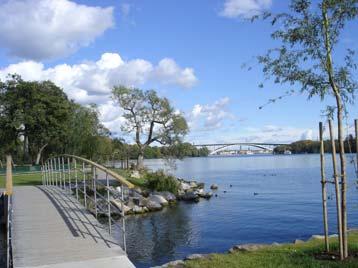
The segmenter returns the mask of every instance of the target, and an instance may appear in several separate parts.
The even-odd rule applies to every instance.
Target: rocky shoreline
[[[205,191],[205,184],[194,180],[190,181],[178,178],[177,177],[178,185],[178,193],[176,194],[166,191],[159,192],[157,191],[150,192],[137,187],[134,189],[129,190],[128,197],[123,204],[119,197],[121,193],[121,187],[110,187],[110,190],[112,197],[110,202],[120,210],[123,208],[125,215],[142,214],[149,212],[159,211],[169,205],[174,204],[179,201],[194,202],[198,202],[202,199],[209,199],[215,194],[211,191]],[[218,189],[218,185],[211,185],[211,189],[214,191]]]
[[[313,235],[306,241],[305,241],[297,239],[295,240],[291,243],[277,243],[275,242],[271,244],[239,244],[232,247],[225,253],[228,254],[233,254],[239,252],[253,252],[264,248],[271,247],[278,247],[283,245],[292,244],[297,244],[304,243],[311,240],[324,240],[324,236],[322,235]],[[224,253],[211,253],[207,254],[192,254],[188,255],[185,259],[172,261],[162,265],[153,267],[151,268],[184,268],[185,266],[185,262],[187,261],[201,259],[210,259],[213,254],[226,254]],[[329,238],[333,238],[339,236],[336,234],[334,234],[329,236]]]

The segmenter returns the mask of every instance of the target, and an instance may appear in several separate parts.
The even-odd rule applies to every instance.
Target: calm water
[[[181,259],[190,254],[197,253],[226,252],[233,245],[243,243],[256,243],[289,242],[295,239],[307,239],[313,234],[322,233],[320,170],[319,155],[288,155],[276,156],[263,156],[189,158],[177,162],[177,169],[174,173],[180,177],[205,182],[207,188],[213,183],[219,184],[218,197],[214,197],[210,200],[203,200],[195,204],[181,202],[175,206],[167,208],[163,211],[142,216],[131,216],[126,220],[128,253],[129,257],[137,267],[149,267],[159,265],[175,259]],[[350,227],[358,227],[358,191],[355,184],[354,166],[349,165],[348,206]],[[330,217],[329,222],[331,233],[336,233],[334,198],[328,201]],[[149,160],[146,165],[154,169],[163,167],[163,162],[159,160]],[[332,175],[330,159],[327,155],[327,176]],[[333,196],[333,188],[330,184],[328,194]]]

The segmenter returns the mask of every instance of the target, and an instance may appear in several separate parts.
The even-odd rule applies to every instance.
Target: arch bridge
[[[202,144],[194,144],[194,146],[199,147],[205,147],[209,149],[209,155],[215,155],[221,152],[230,147],[239,146],[254,147],[263,150],[267,152],[273,153],[275,147],[283,145],[289,145],[286,143],[265,143],[245,142],[236,142],[234,143],[222,143]],[[246,150],[247,151],[245,152],[250,151],[252,150]]]

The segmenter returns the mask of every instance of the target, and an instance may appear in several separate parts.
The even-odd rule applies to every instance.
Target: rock
[[[231,253],[239,251],[243,252],[246,251],[255,251],[263,248],[267,246],[268,245],[262,244],[243,244],[241,245],[237,245],[231,248],[229,251]]]
[[[119,209],[122,210],[122,204],[121,200],[117,199],[113,199],[112,198],[111,203]],[[123,208],[124,212],[125,215],[129,213],[130,213],[131,209],[129,206],[123,204]]]
[[[324,236],[322,235],[312,235],[310,239],[311,240],[316,239],[320,239],[320,240],[324,239]]]
[[[169,202],[175,202],[176,200],[176,196],[172,193],[168,191],[163,191],[165,192],[160,192],[154,193],[161,196],[167,200]]]
[[[299,239],[295,239],[297,240],[294,240],[294,244],[300,244],[304,243],[304,241]]]
[[[192,254],[188,256],[185,258],[185,261],[190,260],[203,259],[208,257],[208,255],[206,254]]]
[[[196,182],[192,181],[190,183],[190,187],[193,188],[197,188],[198,186]]]
[[[163,265],[162,266],[162,267],[167,268],[184,268],[185,266],[185,264],[183,260],[177,260],[175,261],[174,261],[167,263]]]
[[[212,184],[210,187],[210,189],[215,190],[219,189],[218,188],[218,185],[216,184]]]
[[[150,198],[146,199],[144,203],[146,205],[144,205],[148,210],[149,211],[157,211],[162,209],[162,205],[159,203],[149,199]]]
[[[275,242],[274,242],[270,245],[275,246],[280,246],[282,244]]]
[[[191,189],[190,184],[184,182],[180,182],[179,188],[184,191],[186,191],[190,189]]]
[[[159,195],[152,195],[148,197],[148,200],[156,202],[163,206],[169,205],[168,204],[168,202],[163,196]]]
[[[203,183],[198,183],[197,186],[197,188],[202,189],[204,188],[205,184]]]
[[[132,210],[134,214],[141,214],[146,212],[145,207],[135,206],[134,206]]]
[[[338,234],[333,234],[328,236],[330,237],[328,238],[337,238],[338,236]]]
[[[198,196],[206,199],[210,199],[212,197],[213,193],[211,192],[206,192],[202,189],[199,190],[195,192],[199,195]]]
[[[132,172],[131,175],[132,178],[137,178],[137,179],[141,178],[141,176],[139,172],[139,171],[136,170]]]
[[[181,196],[179,197],[183,200],[186,201],[191,201],[198,202],[199,200],[199,196],[193,192],[187,192],[185,193]]]

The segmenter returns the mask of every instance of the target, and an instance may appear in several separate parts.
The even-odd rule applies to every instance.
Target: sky
[[[5,80],[8,73],[18,73],[26,80],[51,80],[63,89],[71,99],[84,105],[94,103],[98,105],[101,121],[114,135],[123,136],[120,130],[123,123],[119,106],[111,98],[111,90],[114,85],[124,85],[157,90],[160,96],[169,98],[173,105],[185,115],[190,127],[186,140],[195,143],[238,142],[290,142],[302,139],[317,139],[318,122],[324,119],[321,112],[332,99],[322,102],[317,97],[307,101],[307,95],[296,94],[260,109],[270,99],[281,95],[288,89],[269,82],[263,89],[258,86],[263,79],[262,69],[255,62],[255,57],[278,45],[269,37],[273,29],[269,23],[262,21],[250,22],[249,18],[264,11],[278,12],[287,9],[288,1],[270,0],[183,0],[179,1],[157,0],[97,0],[0,0],[0,79]],[[342,35],[342,49],[358,49],[358,36],[351,33],[357,30],[357,24],[351,24]],[[358,110],[354,105],[349,107],[350,112],[349,125],[358,117]],[[254,66],[250,71],[242,67],[244,63]]]

